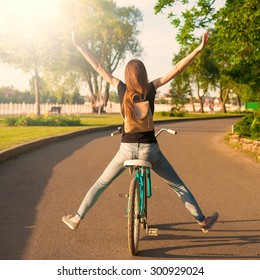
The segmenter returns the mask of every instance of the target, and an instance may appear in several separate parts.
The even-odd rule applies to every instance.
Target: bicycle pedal
[[[128,198],[129,196],[129,194],[119,194],[119,197],[124,198]]]
[[[149,236],[158,236],[158,228],[149,228],[148,232]]]

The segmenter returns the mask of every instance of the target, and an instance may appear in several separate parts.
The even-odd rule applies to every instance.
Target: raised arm
[[[162,86],[168,82],[184,70],[195,57],[203,50],[205,46],[208,41],[208,32],[206,31],[203,36],[201,44],[192,52],[184,58],[177,63],[172,69],[171,71],[164,76],[153,81],[152,82],[154,86],[156,89]]]
[[[97,59],[88,48],[84,48],[77,43],[75,38],[75,34],[73,30],[72,31],[72,41],[76,48],[77,48],[87,61],[99,75],[103,77],[107,82],[116,88],[119,82],[120,81],[116,78],[104,68],[103,67]]]

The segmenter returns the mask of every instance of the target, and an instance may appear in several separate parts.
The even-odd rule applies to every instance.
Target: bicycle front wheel
[[[133,178],[130,184],[128,208],[128,245],[129,251],[131,255],[136,255],[138,251],[139,238],[140,232],[140,206],[139,208],[140,198],[139,185],[137,179]]]

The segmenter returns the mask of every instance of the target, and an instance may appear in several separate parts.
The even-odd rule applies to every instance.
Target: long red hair
[[[124,97],[123,104],[123,108],[125,116],[130,119],[133,120],[133,95],[135,94],[139,94],[142,98],[142,99],[146,97],[148,90],[148,78],[146,69],[142,61],[141,61],[137,59],[133,59],[128,62],[125,68],[125,82],[127,87],[126,90]]]

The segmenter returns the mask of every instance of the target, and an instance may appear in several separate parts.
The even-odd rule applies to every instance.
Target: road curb
[[[75,137],[84,135],[99,131],[106,131],[114,129],[116,130],[120,125],[111,125],[109,126],[105,126],[89,128],[78,131],[68,133],[50,137],[40,139],[16,146],[13,148],[7,149],[0,152],[0,163],[19,156],[23,154],[39,148],[52,143],[56,142],[70,139]],[[190,121],[215,119],[234,118],[240,118],[241,116],[229,116],[225,117],[221,117],[201,118],[188,118],[182,119],[166,120],[162,120],[154,121],[155,124],[160,124],[174,122],[174,123],[179,122]]]
[[[13,148],[7,149],[0,152],[0,163],[9,159],[18,157],[18,156],[31,151],[47,145],[56,142],[70,139],[75,137],[84,135],[92,133],[98,131],[102,131],[106,130],[117,129],[118,126],[103,126],[101,127],[95,127],[82,130],[59,135],[40,139],[16,146]]]

